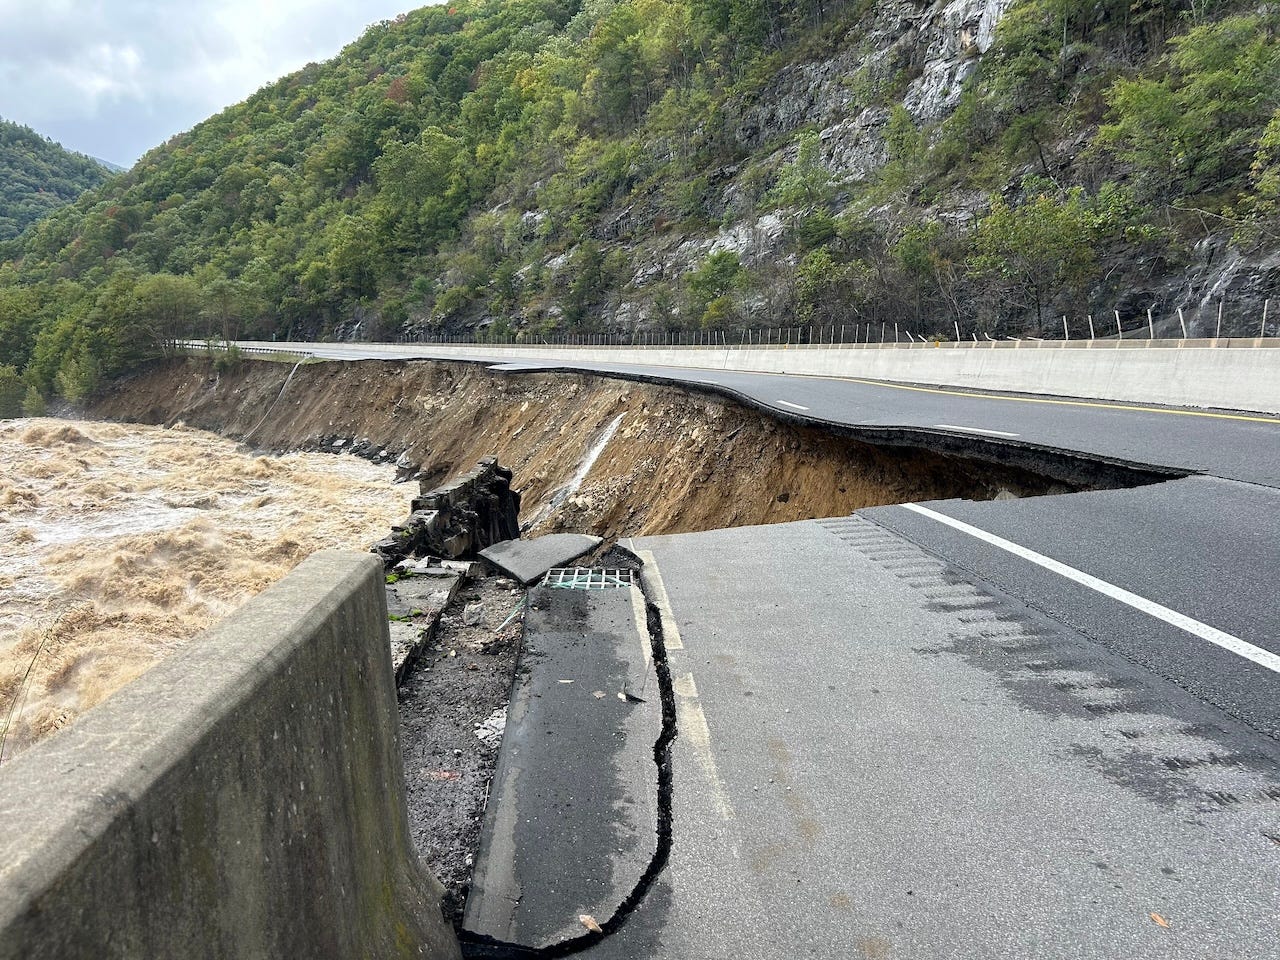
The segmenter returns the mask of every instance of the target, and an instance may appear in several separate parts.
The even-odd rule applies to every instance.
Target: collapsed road
[[[855,437],[961,445],[984,463],[1031,456],[1054,471],[1038,492],[1059,496],[977,503],[907,495],[908,506],[854,508],[850,517],[683,533],[637,523],[615,509],[608,534],[651,533],[623,543],[640,558],[662,625],[675,705],[670,859],[608,937],[567,932],[589,904],[532,898],[525,928],[558,939],[523,946],[595,956],[795,957],[1276,956],[1274,891],[1280,886],[1280,758],[1275,711],[1280,617],[1273,582],[1280,532],[1280,425],[1272,418],[1035,401],[787,378],[735,374],[724,389],[761,407],[785,398],[779,418],[839,420]],[[550,737],[527,739],[523,763],[551,794],[604,775],[589,756],[565,763]],[[507,864],[519,889],[540,890],[562,865],[530,856]],[[1120,472],[1137,463],[1129,486],[1067,475],[1072,460]],[[596,895],[595,903],[622,903],[636,878],[618,870],[618,890]],[[620,853],[595,845],[581,856],[611,866]],[[645,376],[694,379],[667,369]]]

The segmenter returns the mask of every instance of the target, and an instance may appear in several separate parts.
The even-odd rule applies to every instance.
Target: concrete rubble
[[[430,491],[425,491],[413,500],[410,518],[392,527],[392,535],[374,545],[372,551],[381,557],[388,570],[407,558],[438,557],[453,560],[470,557],[491,544],[518,537],[520,493],[511,489],[512,472],[500,466],[495,456],[484,459],[470,472]]]
[[[455,598],[464,581],[464,574],[443,570],[444,576],[428,576],[412,575],[400,578],[386,587],[392,657],[397,686],[403,681],[404,677],[423,648],[434,640],[442,613]]]

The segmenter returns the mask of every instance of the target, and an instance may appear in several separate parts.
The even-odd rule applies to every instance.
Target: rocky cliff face
[[[799,259],[791,233],[794,213],[776,207],[758,187],[797,159],[797,134],[810,129],[818,134],[818,159],[839,191],[833,214],[868,185],[890,159],[885,140],[892,110],[901,105],[921,130],[936,130],[959,106],[964,88],[996,41],[998,26],[1017,0],[892,0],[875,4],[848,36],[831,38],[825,53],[787,64],[726,110],[743,159],[707,174],[705,206],[721,224],[717,230],[673,232],[634,198],[602,218],[593,239],[625,252],[630,276],[602,310],[604,327],[623,330],[680,322],[672,297],[682,278],[714,253],[730,252],[762,282],[742,303],[749,317],[790,316],[789,286]],[[1232,245],[1230,231],[1222,222],[1210,222],[1199,241],[1154,253],[1102,253],[1101,279],[1085,301],[1055,304],[1058,313],[1070,308],[1085,331],[1085,313],[1104,307],[1108,319],[1118,309],[1128,325],[1146,327],[1146,311],[1156,304],[1157,333],[1178,337],[1184,323],[1189,335],[1256,336],[1262,328],[1261,315],[1267,297],[1278,298],[1268,324],[1271,333],[1280,331],[1280,253],[1246,254]],[[968,230],[985,214],[991,202],[988,190],[953,188],[934,198],[926,214],[956,230]],[[1055,145],[1057,173],[1066,185],[1086,175],[1075,168],[1088,147],[1092,130]],[[542,261],[553,282],[569,283],[574,267],[573,249]],[[1009,171],[1005,196],[1014,196],[1020,177],[1050,172],[1029,161]],[[545,317],[558,318],[560,308],[549,299]],[[538,322],[537,307],[522,320]]]
[[[818,130],[820,162],[838,184],[855,185],[869,179],[888,159],[884,136],[890,113],[887,101],[901,102],[919,123],[941,121],[956,108],[964,82],[994,41],[996,25],[1015,0],[956,0],[923,4],[909,0],[875,4],[857,42],[837,43],[837,53],[784,66],[753,94],[731,109],[741,115],[732,132],[749,159],[711,173],[709,206],[723,216],[724,227],[715,232],[690,236],[657,232],[643,210],[630,207],[610,213],[595,234],[597,240],[624,244],[634,268],[621,298],[607,307],[606,325],[631,326],[662,322],[664,306],[654,303],[651,292],[691,271],[710,254],[726,251],[736,254],[744,265],[756,272],[794,268],[797,257],[786,249],[786,214],[749,197],[752,172],[775,171],[796,159],[795,133],[805,128]],[[544,266],[552,278],[563,277],[573,264],[572,252],[544,259]],[[987,198],[974,194],[949,213],[956,219],[970,219]]]
[[[921,43],[927,45],[919,76],[911,82],[902,102],[918,121],[939,121],[954,109],[959,100],[963,83],[976,69],[979,59],[994,43],[996,26],[1015,0],[954,0],[947,4],[935,3],[921,16],[925,21],[919,34]]]

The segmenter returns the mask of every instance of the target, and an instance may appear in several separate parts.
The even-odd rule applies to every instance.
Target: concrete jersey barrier
[[[236,613],[62,731],[0,768],[0,960],[100,958],[459,957],[457,942],[439,907],[442,888],[421,866],[412,848],[407,823],[381,564],[369,554],[325,552],[312,557]]]
[[[838,377],[1132,403],[1211,408],[1280,414],[1280,338],[1205,340],[1145,340],[1008,341],[895,344],[849,344],[706,346],[588,346],[436,344],[299,344],[248,342],[239,345],[246,355],[289,354],[337,359],[365,357],[491,360],[495,362],[610,363]],[[205,345],[192,341],[185,345],[198,353]]]

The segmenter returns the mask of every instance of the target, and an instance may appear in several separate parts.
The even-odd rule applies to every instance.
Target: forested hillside
[[[0,242],[17,236],[37,219],[75,199],[85,191],[101,184],[111,173],[101,163],[85,156],[67,151],[59,145],[24,126],[0,118]]]
[[[472,330],[485,337],[798,324],[899,323],[921,334],[996,336],[1025,331],[1062,336],[1061,315],[1079,332],[1089,312],[1145,328],[1149,307],[1164,324],[1183,306],[1192,320],[1226,297],[1229,329],[1280,292],[1280,13],[1274,5],[1188,0],[853,0],[461,0],[374,26],[330,63],[307,66],[149,153],[133,168],[0,248],[0,355],[39,390],[77,397],[170,335],[357,337]]]

